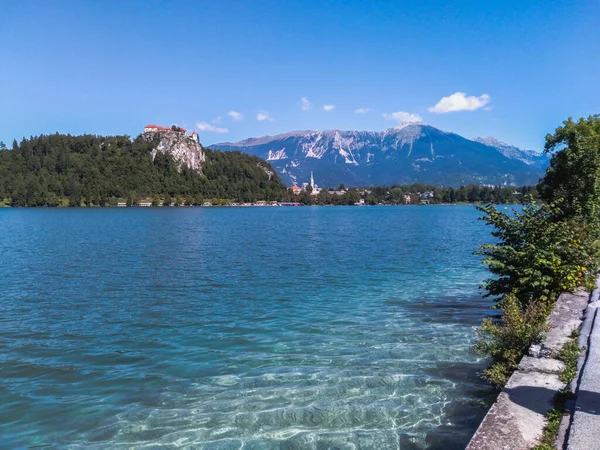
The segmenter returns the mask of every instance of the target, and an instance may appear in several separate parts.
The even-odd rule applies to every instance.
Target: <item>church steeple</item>
[[[310,182],[311,187],[314,191],[315,186],[313,174],[312,170],[311,172],[311,175]]]

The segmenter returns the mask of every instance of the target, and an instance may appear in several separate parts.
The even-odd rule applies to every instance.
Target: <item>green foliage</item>
[[[558,434],[563,415],[563,410],[555,407],[549,411],[546,415],[546,425],[543,432],[542,436],[541,443],[533,448],[533,450],[556,450],[555,442]]]
[[[468,203],[505,204],[521,203],[527,195],[537,196],[536,188],[532,186],[508,187],[496,187],[469,185],[458,188],[446,187],[439,187],[417,183],[408,185],[379,186],[347,190],[344,194],[339,195],[332,189],[322,189],[317,196],[316,203],[320,205],[351,205],[357,202],[360,198],[364,199],[366,204],[373,205],[379,204],[392,205],[405,204],[404,195],[411,195],[411,203],[419,203],[419,192],[434,191],[434,196],[431,202],[435,204],[448,203]],[[299,202],[303,194],[299,194],[296,198],[290,194],[289,198]]]
[[[429,202],[434,204],[449,203],[465,203],[510,204],[521,203],[529,196],[537,196],[536,188],[532,186],[508,187],[493,187],[472,185],[462,186],[456,189],[451,187],[439,187],[417,183],[408,185],[379,186],[345,190],[344,185],[340,185],[337,192],[332,188],[328,189],[323,189],[314,197],[307,196],[311,188],[295,196],[290,190],[287,194],[288,201],[296,201],[304,204],[333,205],[355,205],[362,197],[367,205],[401,205],[405,204],[404,195],[409,195],[411,199],[410,203],[416,204],[420,203],[419,192],[434,191],[434,197]],[[346,192],[341,194],[342,189]]]
[[[525,207],[521,213],[508,214],[497,210],[493,205],[479,208],[486,214],[481,218],[494,227],[492,234],[499,242],[483,245],[478,253],[485,256],[484,262],[494,276],[484,283],[487,295],[496,297],[501,316],[499,320],[485,319],[477,333],[478,339],[474,349],[477,353],[492,356],[492,364],[482,375],[496,387],[502,387],[516,368],[522,356],[526,353],[529,346],[539,340],[544,330],[546,320],[560,292],[583,286],[590,288],[593,284],[600,253],[597,225],[577,219],[565,217],[561,210],[552,205],[538,205],[532,204]]]
[[[577,374],[577,361],[582,350],[578,345],[576,340],[574,339],[565,344],[558,353],[557,358],[563,362],[565,366],[560,375],[560,379],[565,383],[570,383],[574,379]]]
[[[140,137],[132,141],[128,136],[107,137],[88,135],[76,136],[55,134],[24,139],[20,143],[14,142],[11,150],[0,151],[0,199],[9,198],[11,206],[60,206],[67,203],[71,206],[103,206],[111,204],[111,199],[121,198],[132,204],[142,198],[165,198],[194,196],[200,198],[215,197],[235,199],[239,201],[272,200],[282,200],[287,195],[285,187],[269,164],[257,157],[235,152],[205,151],[206,157],[201,174],[186,167],[181,169],[172,156],[158,153],[153,160],[151,152],[155,144]]]
[[[567,401],[573,397],[572,391],[567,386],[554,397],[554,408],[546,414],[546,424],[543,433],[540,445],[534,447],[534,450],[556,450],[555,443],[563,416],[568,413],[566,406]],[[565,344],[557,354],[557,358],[563,362],[565,367],[560,373],[559,378],[563,383],[568,384],[577,376],[577,361],[582,350],[577,344],[576,340],[579,334],[579,330],[573,330],[571,337],[573,338]]]
[[[521,213],[508,214],[497,210],[494,206],[478,207],[485,214],[481,219],[495,228],[492,235],[498,239],[499,243],[483,245],[478,253],[485,256],[484,262],[495,277],[486,280],[485,285],[488,295],[495,296],[502,296],[510,293],[516,295],[524,308],[533,301],[542,302],[548,313],[559,291],[573,290],[576,286],[593,284],[595,273],[587,269],[594,266],[600,251],[597,239],[598,233],[595,225],[575,219],[556,219],[563,214],[558,208],[551,205],[538,205],[532,203],[525,207]]]
[[[598,201],[600,197],[600,115],[593,115],[586,119],[582,118],[575,123],[571,118],[563,122],[563,126],[556,128],[554,135],[546,135],[545,151],[550,152],[560,149],[553,157],[545,176],[538,185],[541,197],[549,203],[559,203],[564,216],[582,218],[586,220],[597,221],[600,214],[600,205]]]
[[[483,377],[496,387],[500,388],[506,383],[512,372],[516,369],[521,358],[531,344],[539,340],[546,327],[544,311],[545,306],[537,302],[531,303],[524,309],[514,294],[508,294],[503,297],[498,305],[503,311],[502,320],[486,319],[482,322],[482,328],[477,330],[478,340],[473,349],[477,354],[490,355],[493,359],[493,364],[482,373]]]
[[[555,445],[562,419],[569,412],[566,406],[567,401],[573,398],[573,394],[570,389],[567,387],[558,392],[553,399],[555,405],[545,416],[546,420],[546,424],[543,431],[541,440],[539,445],[533,447],[533,450],[556,450],[556,445]]]
[[[546,150],[550,151],[566,146],[553,156],[551,166],[537,188],[548,204],[537,205],[532,201],[519,213],[507,214],[490,205],[479,208],[484,214],[482,220],[494,227],[493,235],[498,242],[481,246],[479,251],[493,276],[484,283],[488,296],[495,296],[502,315],[496,320],[485,319],[477,333],[478,340],[474,348],[476,352],[493,357],[491,365],[482,375],[496,386],[502,388],[531,344],[539,340],[544,330],[547,318],[560,292],[574,289],[580,285],[592,289],[600,260],[600,116],[592,116],[576,123],[569,119],[551,136],[547,136]],[[576,374],[576,361],[579,350],[575,341],[564,346],[559,355],[566,367],[561,376],[562,381],[570,381]],[[551,440],[542,444],[553,445]]]

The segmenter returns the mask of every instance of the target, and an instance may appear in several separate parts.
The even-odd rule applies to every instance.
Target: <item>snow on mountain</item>
[[[266,159],[268,161],[274,161],[283,159],[287,159],[287,155],[285,152],[285,148],[282,148],[282,149],[274,151],[273,150],[269,150],[268,155]]]
[[[223,150],[238,150],[259,156],[270,161],[286,183],[307,182],[313,170],[318,185],[334,187],[342,183],[351,186],[386,185],[417,182],[456,186],[469,183],[503,185],[535,184],[548,163],[548,157],[531,151],[522,150],[491,138],[476,138],[472,140],[419,123],[412,123],[380,132],[328,130],[322,131],[294,131],[278,135],[247,139],[236,143],[223,143],[210,146]]]

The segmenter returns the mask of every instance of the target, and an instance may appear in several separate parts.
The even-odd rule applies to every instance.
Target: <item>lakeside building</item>
[[[408,204],[412,203],[412,198],[410,194],[404,194],[403,196],[405,205],[406,204]]]
[[[292,190],[293,194],[297,195],[301,193],[303,189],[295,185],[290,188]]]
[[[423,203],[427,204],[431,202],[434,198],[434,192],[432,191],[425,191],[427,192],[420,193],[420,202]]]

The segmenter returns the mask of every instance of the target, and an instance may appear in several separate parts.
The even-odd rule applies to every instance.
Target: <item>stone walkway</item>
[[[579,344],[587,348],[580,360],[581,371],[577,388],[574,410],[569,428],[566,449],[571,450],[600,450],[600,319],[598,293],[598,288],[592,294],[591,301],[586,312],[586,318],[581,331]]]
[[[578,375],[569,386],[575,394],[575,401],[567,405],[574,414],[564,417],[556,444],[557,449],[576,450],[600,450],[600,287],[597,287],[590,295],[583,291],[561,294],[549,319],[549,330],[542,344],[530,347],[530,355],[523,358],[518,369],[512,376],[476,432],[468,446],[467,450],[529,450],[539,443],[545,423],[545,415],[554,405],[553,396],[566,385],[558,379],[563,363],[553,358],[556,353],[569,339],[573,330],[580,329],[579,346],[585,348],[578,361]],[[596,284],[600,286],[600,276]]]
[[[560,381],[559,375],[564,365],[552,356],[569,340],[573,330],[581,326],[582,312],[586,309],[590,297],[588,292],[580,291],[573,293],[562,293],[549,319],[549,330],[542,345],[532,346],[530,354],[522,359],[517,370],[512,376],[476,432],[468,446],[467,450],[529,450],[539,443],[546,422],[545,415],[554,405],[554,395],[566,385]]]

